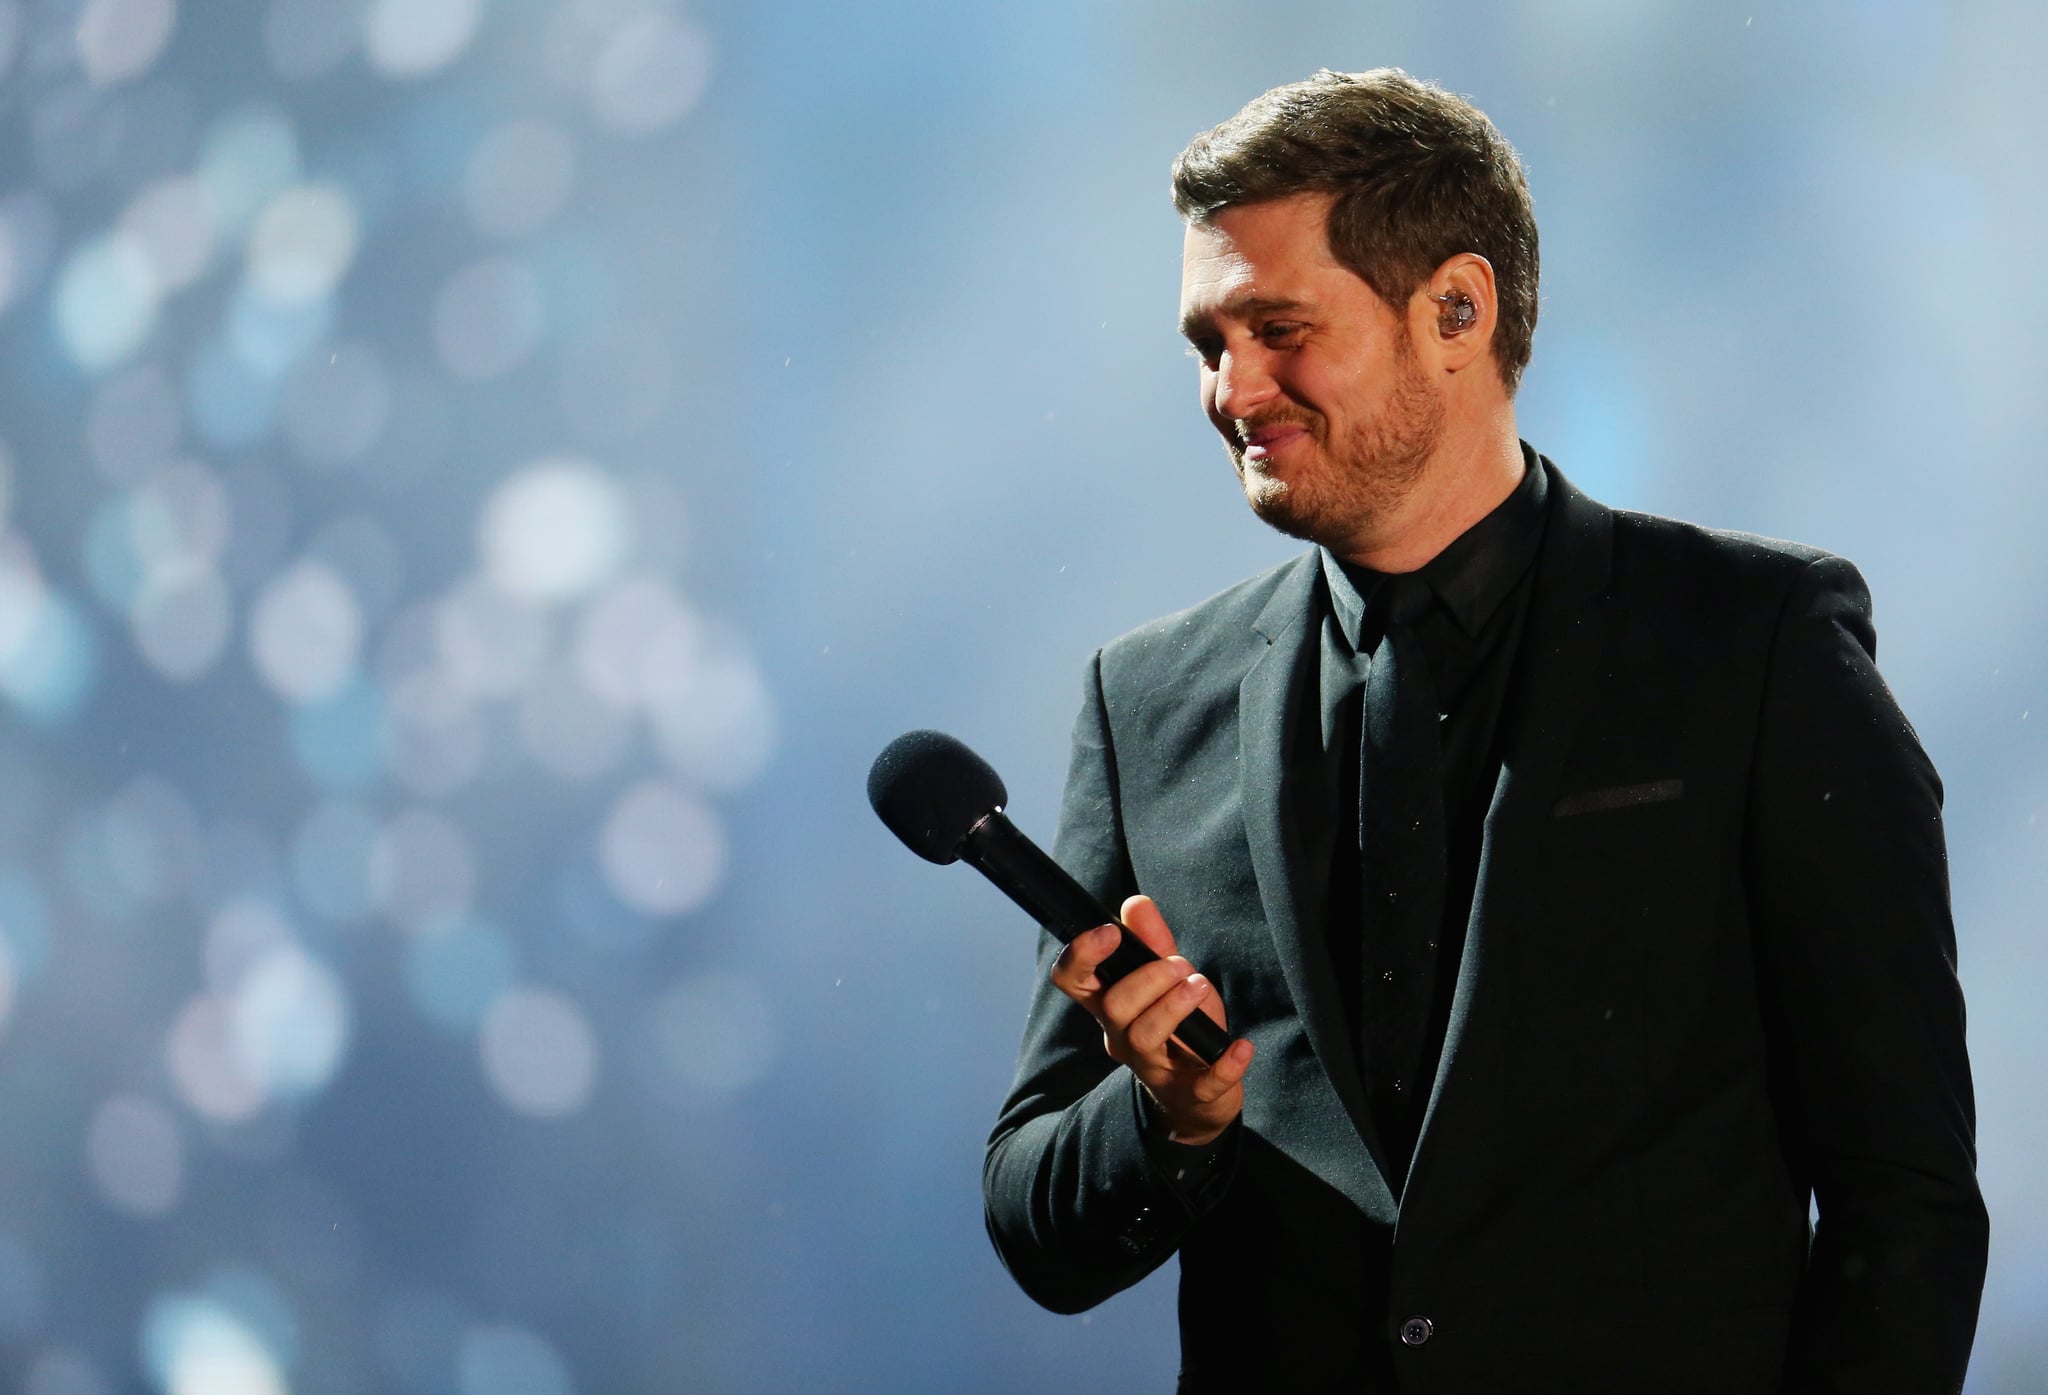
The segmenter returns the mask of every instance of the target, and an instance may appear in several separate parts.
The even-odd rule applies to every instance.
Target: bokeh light
[[[629,541],[627,516],[618,489],[604,472],[580,460],[547,460],[524,468],[504,481],[485,504],[479,524],[479,550],[487,577],[508,595],[553,600],[577,596],[606,579],[621,563]]]
[[[78,18],[76,32],[79,58],[87,79],[97,85],[109,85],[128,81],[147,71],[160,57],[171,36],[177,17],[175,0],[86,0]]]
[[[87,1167],[104,1201],[117,1210],[142,1218],[161,1217],[177,1204],[184,1188],[185,1148],[173,1117],[160,1104],[136,1095],[120,1095],[105,1100],[92,1115],[85,1143]]]
[[[1969,1395],[2038,1385],[2048,1293],[2048,1126],[2033,1106],[2043,869],[2041,472],[2031,470],[2037,277],[2008,257],[1994,314],[1968,273],[2039,226],[2034,74],[2048,22],[2027,6],[1717,7],[1502,4],[1474,23],[1428,8],[1269,7],[1189,24],[1154,7],[701,6],[679,0],[0,0],[0,107],[14,152],[0,210],[0,1086],[11,1210],[0,1216],[0,1385],[27,1395],[547,1395],[638,1390],[1047,1389],[1085,1368],[1119,1389],[1171,1385],[1171,1265],[1092,1326],[1043,1315],[1013,1291],[975,1224],[978,1147],[1010,1069],[1030,928],[968,873],[933,875],[889,843],[859,798],[865,763],[895,730],[938,724],[1000,754],[1021,827],[1050,838],[1078,667],[1092,646],[1292,553],[1241,516],[1170,324],[1179,230],[1160,189],[1171,153],[1264,81],[1385,59],[1475,93],[1528,156],[1545,240],[1544,326],[1517,407],[1530,439],[1607,502],[1815,542],[1855,558],[1876,594],[1886,672],[1943,772],[1988,1185],[2000,1234]],[[1829,314],[1829,353],[1779,333],[1788,287]]]
[[[584,1013],[572,1000],[557,992],[539,987],[514,987],[500,993],[485,1014],[477,1041],[485,1076],[498,1098],[517,1113],[542,1118],[555,1118],[576,1112],[585,1105],[597,1080],[598,1060],[597,1040]]]
[[[606,816],[599,834],[600,860],[613,891],[628,905],[652,915],[680,915],[701,906],[717,889],[727,866],[728,846],[722,823],[708,804],[671,783],[648,779],[625,791]]]

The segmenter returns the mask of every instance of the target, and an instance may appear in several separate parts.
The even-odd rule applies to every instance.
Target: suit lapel
[[[1480,866],[1440,1059],[1404,1197],[1408,1197],[1432,1159],[1429,1133],[1461,1055],[1473,1045],[1474,1004],[1487,989],[1488,933],[1500,933],[1505,903],[1532,883],[1521,862],[1550,812],[1607,636],[1614,514],[1572,486],[1550,461],[1544,460],[1550,493],[1547,521],[1510,700],[1500,774],[1485,823]]]
[[[1316,1136],[1307,1148],[1300,1137],[1287,1140],[1298,1160],[1344,1192],[1368,1214],[1391,1216],[1393,1206],[1361,1079],[1324,939],[1324,908],[1328,892],[1305,851],[1297,814],[1307,801],[1334,799],[1318,732],[1318,616],[1312,604],[1321,576],[1315,554],[1309,554],[1275,592],[1253,626],[1267,642],[1238,687],[1243,817],[1260,898],[1301,1029],[1342,1109],[1315,1118]]]

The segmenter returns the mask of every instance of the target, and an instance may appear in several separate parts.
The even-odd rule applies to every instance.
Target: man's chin
[[[1302,502],[1287,484],[1254,471],[1241,470],[1240,477],[1249,506],[1260,520],[1283,534],[1310,541],[1318,541],[1315,514],[1301,507]]]

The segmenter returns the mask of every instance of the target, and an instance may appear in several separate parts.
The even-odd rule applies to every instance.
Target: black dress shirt
[[[1422,1053],[1424,1085],[1409,1094],[1414,1110],[1390,1145],[1397,1153],[1388,1181],[1398,1194],[1438,1060],[1476,882],[1484,819],[1500,771],[1499,720],[1510,686],[1527,612],[1534,562],[1544,533],[1546,476],[1526,443],[1524,476],[1510,496],[1419,570],[1434,600],[1416,627],[1440,697],[1446,845],[1444,921],[1436,943],[1435,1000]],[[1306,852],[1331,870],[1323,925],[1353,1042],[1360,1041],[1362,945],[1376,927],[1361,922],[1358,833],[1360,728],[1363,674],[1382,636],[1367,630],[1370,597],[1382,575],[1322,552],[1319,679],[1322,743],[1338,795],[1332,806],[1299,811]],[[1138,1102],[1154,1164],[1192,1209],[1204,1210],[1213,1190],[1227,1180],[1237,1124],[1215,1143],[1197,1148],[1172,1143],[1157,1126],[1140,1089]]]
[[[1526,618],[1533,565],[1544,532],[1545,474],[1526,445],[1524,478],[1511,495],[1419,570],[1434,602],[1415,625],[1440,701],[1446,880],[1441,931],[1435,939],[1434,1001],[1421,1050],[1421,1077],[1385,1141],[1392,1155],[1389,1181],[1398,1195],[1438,1061],[1476,883],[1484,821],[1501,768],[1500,722]],[[1322,559],[1328,604],[1322,628],[1320,671],[1322,730],[1338,796],[1334,809],[1302,811],[1306,837],[1332,849],[1324,931],[1353,1042],[1361,1039],[1362,946],[1380,927],[1361,919],[1357,809],[1363,670],[1381,641],[1369,601],[1383,577],[1324,551]]]

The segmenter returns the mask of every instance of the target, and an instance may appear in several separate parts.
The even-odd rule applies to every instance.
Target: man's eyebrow
[[[1207,312],[1189,311],[1181,317],[1179,328],[1183,337],[1192,340],[1200,330],[1218,316],[1239,318],[1299,310],[1302,303],[1293,299],[1253,296],[1227,298]]]

